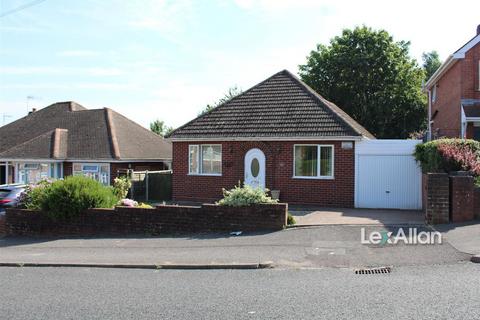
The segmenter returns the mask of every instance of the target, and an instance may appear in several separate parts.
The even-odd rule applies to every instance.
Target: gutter
[[[170,141],[175,142],[186,142],[209,141],[219,142],[222,141],[303,141],[358,141],[370,139],[369,138],[361,136],[345,136],[341,137],[337,136],[327,137],[326,136],[316,137],[308,136],[310,137],[224,137],[202,138],[169,138]]]

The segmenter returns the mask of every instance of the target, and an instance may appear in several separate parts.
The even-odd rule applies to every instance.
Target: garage
[[[413,156],[413,153],[416,145],[422,141],[418,140],[365,140],[356,144],[355,157],[355,207],[362,208],[400,209],[413,210],[420,210],[422,207],[421,190],[421,171]]]

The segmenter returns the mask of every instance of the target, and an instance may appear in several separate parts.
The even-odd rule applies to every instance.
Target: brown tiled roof
[[[369,132],[333,103],[326,100],[307,85],[287,70],[283,70],[209,112],[200,116],[174,131],[169,137],[173,139],[232,138],[254,138],[331,137],[353,137],[351,136],[374,138]]]
[[[32,113],[27,116],[0,128],[0,159],[57,159],[80,160],[162,160],[171,159],[171,144],[155,134],[112,110],[108,109],[99,109],[89,110],[73,102],[61,102]]]

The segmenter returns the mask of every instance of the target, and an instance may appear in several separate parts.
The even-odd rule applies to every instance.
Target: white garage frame
[[[401,209],[420,210],[422,207],[422,177],[420,168],[414,159],[413,154],[416,145],[422,142],[421,140],[390,140],[364,140],[355,144],[355,208]],[[408,201],[402,201],[398,199],[397,204],[384,206],[387,201],[389,194],[384,199],[378,199],[373,195],[375,192],[368,192],[369,189],[361,189],[370,187],[382,179],[381,173],[381,168],[371,168],[376,164],[386,165],[384,169],[399,163],[404,167],[398,171],[391,171],[388,176],[389,184],[394,185],[407,191],[406,197]],[[370,159],[371,165],[364,165],[362,161],[366,161]],[[390,194],[390,190],[385,190],[386,193]],[[382,186],[375,185],[375,187],[382,188]]]

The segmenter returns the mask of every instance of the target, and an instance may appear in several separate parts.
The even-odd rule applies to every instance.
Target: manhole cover
[[[365,268],[357,269],[355,270],[355,274],[387,274],[391,273],[391,267],[378,267],[374,268]]]

